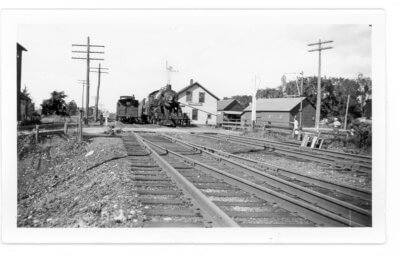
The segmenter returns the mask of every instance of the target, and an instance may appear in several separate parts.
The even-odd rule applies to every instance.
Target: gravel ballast
[[[117,138],[95,138],[88,142],[78,142],[74,139],[65,140],[58,137],[51,137],[23,155],[18,163],[18,210],[17,223],[18,227],[133,227],[140,226],[143,216],[130,176],[128,163],[125,158],[126,152],[121,140]]]

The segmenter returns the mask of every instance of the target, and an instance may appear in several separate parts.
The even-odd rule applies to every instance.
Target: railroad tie
[[[139,189],[135,189],[135,192],[141,195],[179,195],[183,192],[180,191],[174,190],[149,190]]]
[[[199,212],[195,212],[189,209],[145,209],[144,212],[145,215],[150,216],[170,216],[189,217],[201,217],[201,215]]]

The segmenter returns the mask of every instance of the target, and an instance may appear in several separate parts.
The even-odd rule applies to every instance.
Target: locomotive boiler
[[[187,115],[183,113],[178,100],[178,96],[176,92],[172,90],[171,85],[167,84],[167,85],[159,90],[153,92],[148,95],[147,99],[142,103],[143,109],[142,120],[148,123],[156,124],[175,127],[176,126],[190,126],[190,120]]]

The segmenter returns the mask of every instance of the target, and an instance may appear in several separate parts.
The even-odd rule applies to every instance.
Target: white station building
[[[220,99],[200,84],[196,82],[194,84],[192,78],[189,85],[182,89],[178,93],[178,99],[181,104],[182,109],[183,113],[186,113],[191,120],[191,123],[197,125],[216,125],[217,119],[217,103]]]

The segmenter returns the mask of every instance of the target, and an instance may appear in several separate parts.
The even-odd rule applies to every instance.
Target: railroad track
[[[236,144],[255,147],[255,148],[271,150],[277,153],[297,158],[299,158],[317,162],[344,169],[349,169],[351,170],[370,174],[372,169],[372,160],[370,156],[351,154],[326,150],[320,149],[312,149],[293,145],[288,143],[284,143],[255,138],[232,135],[216,134],[209,134],[191,133],[197,136],[215,140],[228,141]]]
[[[161,157],[172,165],[179,165],[177,170],[191,182],[215,204],[237,223],[241,226],[346,226],[371,226],[371,211],[308,188],[287,180],[271,175],[267,175],[252,167],[231,160],[183,142],[179,142],[166,136],[146,134],[138,137],[147,145],[162,154]],[[181,164],[187,165],[184,169]]]
[[[185,142],[174,137],[162,134],[165,137],[173,141],[184,145],[191,146],[197,149],[212,153],[211,155],[215,157],[222,156],[218,161],[224,161],[229,164],[228,158],[236,162],[255,168],[260,171],[268,172],[270,174],[299,185],[339,199],[359,206],[366,209],[371,209],[372,191],[333,182],[322,178],[318,178],[305,174],[300,173],[294,170],[265,162],[241,156],[216,149],[192,143]]]
[[[214,206],[209,204],[206,199],[202,198],[198,191],[190,187],[190,184],[179,176],[174,168],[161,159],[160,155],[148,147],[140,140],[134,134],[121,137],[128,154],[128,160],[130,163],[130,170],[133,174],[132,179],[135,184],[136,190],[139,196],[139,200],[143,206],[145,215],[147,219],[143,222],[143,227],[199,227],[222,226],[237,226],[230,218],[226,216]]]

